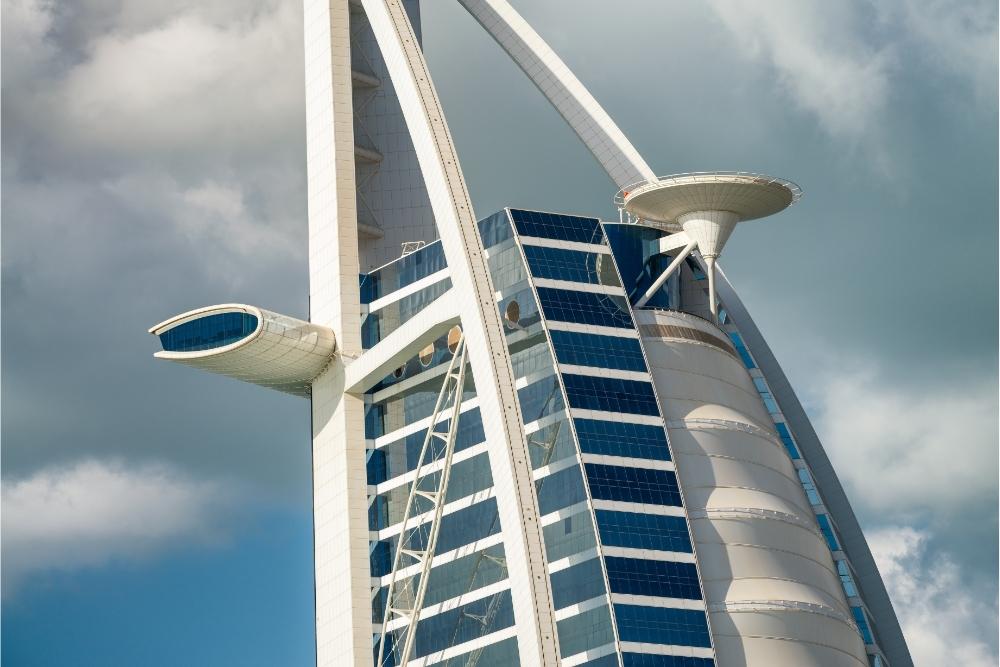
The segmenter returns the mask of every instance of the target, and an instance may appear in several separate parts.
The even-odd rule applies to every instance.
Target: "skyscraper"
[[[617,186],[618,221],[509,208],[478,220],[421,49],[417,0],[305,0],[305,28],[309,217],[310,315],[308,322],[238,303],[185,312],[152,328],[164,347],[157,356],[307,398],[312,402],[317,660],[320,665],[597,665],[695,667],[711,665],[911,665],[889,600],[860,529],[825,453],[772,354],[715,261],[738,223],[779,212],[801,195],[795,184],[761,175],[724,172],[658,177],[579,81],[505,0],[459,0],[564,117]]]

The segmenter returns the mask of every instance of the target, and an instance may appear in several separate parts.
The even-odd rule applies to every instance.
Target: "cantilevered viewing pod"
[[[149,332],[160,339],[163,350],[155,353],[156,357],[298,396],[307,397],[311,395],[311,383],[329,365],[336,352],[336,338],[328,328],[244,304],[220,304],[182,313],[150,328]]]
[[[702,172],[667,176],[639,182],[621,189],[615,197],[617,206],[630,220],[657,223],[676,233],[666,238],[664,250],[683,247],[682,251],[635,305],[642,308],[693,250],[698,250],[706,265],[709,283],[710,310],[715,319],[718,315],[715,281],[715,262],[737,223],[767,217],[785,209],[801,197],[801,189],[792,182],[763,175],[739,172]]]

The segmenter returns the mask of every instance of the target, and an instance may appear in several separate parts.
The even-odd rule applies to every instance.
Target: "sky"
[[[301,6],[294,0],[2,0],[2,660],[5,665],[308,665],[313,660],[309,413],[306,401],[156,361],[148,327],[178,312],[219,302],[246,302],[302,318],[307,316],[305,145]],[[796,181],[806,193],[800,203],[771,220],[740,226],[722,263],[810,413],[871,543],[917,665],[997,666],[997,289],[998,209],[997,6],[986,0],[845,0],[548,2],[513,2],[588,87],[658,173],[723,169],[763,172]],[[426,53],[480,218],[506,205],[613,217],[614,187],[561,119],[456,2],[426,0],[422,15]]]

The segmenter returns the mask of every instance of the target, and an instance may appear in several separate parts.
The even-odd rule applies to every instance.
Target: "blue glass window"
[[[519,234],[529,236],[585,243],[598,244],[604,244],[604,235],[598,219],[521,210],[511,208],[510,213]]]
[[[574,408],[655,416],[659,416],[659,408],[653,391],[652,384],[648,382],[571,374],[562,374],[570,406]]]
[[[546,318],[550,320],[622,328],[634,328],[633,322],[624,297],[585,292],[540,287],[536,290]]]
[[[670,460],[670,455],[664,427],[587,419],[575,419],[574,423],[582,452],[596,454],[660,460]]]
[[[212,314],[183,323],[159,335],[163,351],[191,352],[226,346],[247,337],[257,329],[258,317],[244,312],[229,312]]]
[[[451,288],[451,278],[446,278],[414,293],[408,295],[369,314],[364,320],[361,331],[363,348],[369,349],[398,328]]]
[[[447,267],[441,242],[435,241],[412,253],[402,257],[366,275],[361,275],[361,304],[367,304]]]
[[[757,367],[744,342],[741,335],[736,332],[730,332],[729,335],[740,357],[747,368],[752,369]]]
[[[858,593],[857,589],[853,581],[848,564],[845,560],[838,560],[836,563],[837,568],[845,593],[849,597],[857,597]]]
[[[500,526],[495,499],[490,498],[486,500],[443,516],[436,548],[437,553],[444,553],[500,532]],[[372,569],[372,576],[383,576],[391,570],[391,561],[398,538],[398,534],[390,539],[382,541],[374,549],[370,557]],[[425,545],[427,530],[417,531],[407,542],[408,546],[415,549],[422,549]]]
[[[691,563],[616,557],[606,557],[605,562],[611,593],[687,599],[702,599],[696,566]]]
[[[504,591],[494,595],[433,616],[428,616],[421,619],[416,631],[414,650],[414,657],[418,658],[450,647],[455,646],[513,625],[514,619],[510,591]],[[398,636],[399,631],[395,631],[394,635]]]
[[[780,410],[764,379],[759,377],[753,378],[753,382],[768,412],[773,415],[781,411]]]
[[[579,466],[575,464],[567,468],[546,476],[536,481],[540,515],[545,515],[586,499],[586,492]]]
[[[486,218],[478,223],[480,233],[483,243],[484,248],[490,248],[512,238],[512,233],[510,224],[506,211],[500,211]]]
[[[414,470],[428,430],[424,429],[370,452],[367,466],[368,484],[378,484],[401,474]],[[482,424],[479,407],[460,414],[454,451],[458,452],[485,441],[485,435]],[[450,419],[437,424],[436,431],[446,433],[449,427]]]
[[[851,607],[851,610],[865,644],[870,645],[875,643],[863,609],[860,607]]]
[[[714,667],[715,663],[713,659],[687,656],[629,653],[622,653],[624,667]]]
[[[518,390],[518,397],[523,417],[526,424],[563,409],[565,407],[557,376],[553,374],[526,386]]]
[[[681,500],[676,478],[673,471],[655,470],[587,463],[585,467],[591,494],[594,499],[673,506],[681,506]]]
[[[797,471],[799,478],[810,504],[814,506],[821,505],[822,503],[815,486],[809,473],[805,468],[799,468]]]
[[[523,250],[533,277],[583,283],[621,286],[617,276],[611,254],[597,253],[529,245],[524,245]]]
[[[817,514],[817,520],[821,530],[831,551],[836,551],[840,549],[839,545],[829,518],[826,514]]]
[[[557,358],[560,363],[634,371],[647,371],[639,339],[552,330],[550,334]]]
[[[799,459],[801,458],[800,454],[787,426],[784,422],[776,422],[775,427],[783,443],[792,459]]]
[[[556,572],[551,575],[553,602],[557,610],[602,595],[606,592],[604,586],[604,577],[598,557]]]
[[[602,544],[608,546],[690,553],[692,549],[688,528],[683,517],[601,510],[595,512]]]
[[[631,605],[615,604],[614,609],[620,641],[709,648],[711,645],[705,613],[701,611]]]

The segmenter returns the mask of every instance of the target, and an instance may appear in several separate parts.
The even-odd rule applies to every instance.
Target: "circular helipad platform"
[[[679,217],[698,211],[725,211],[733,213],[742,221],[766,217],[782,210],[801,198],[801,189],[792,182],[763,175],[739,172],[703,172],[662,177],[654,181],[642,182],[620,190],[615,199],[618,206],[633,216],[644,220],[675,225]]]

